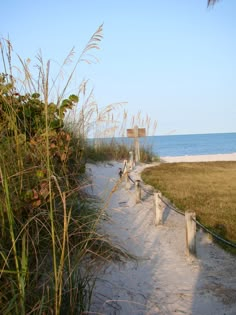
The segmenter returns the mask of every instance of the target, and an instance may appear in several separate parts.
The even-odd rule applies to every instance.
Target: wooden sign
[[[135,161],[138,162],[140,161],[140,152],[139,139],[137,138],[141,137],[145,137],[146,135],[146,129],[144,128],[138,128],[138,126],[136,126],[132,129],[127,129],[127,137],[134,138],[135,157]]]
[[[140,137],[145,137],[146,135],[146,129],[144,128],[134,128],[132,129],[127,129],[127,137],[133,138]]]

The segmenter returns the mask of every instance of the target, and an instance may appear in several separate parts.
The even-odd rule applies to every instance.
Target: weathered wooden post
[[[128,170],[126,170],[125,177],[126,184],[125,187],[128,191],[130,189],[130,185],[129,176]]]
[[[130,189],[130,184],[129,180],[128,176],[129,178],[128,169],[127,160],[124,160],[123,174],[125,178],[125,184],[126,182],[125,187],[126,189]]]
[[[141,193],[140,180],[136,180],[135,183],[135,191],[136,199],[136,203],[139,203],[141,200]]]
[[[154,193],[155,212],[156,214],[155,221],[155,225],[162,225],[163,223],[163,208],[161,204],[161,194],[159,191],[158,193]]]
[[[190,255],[195,256],[196,254],[196,213],[194,212],[185,212],[186,228],[186,249],[187,255]]]
[[[134,161],[133,156],[133,151],[130,151],[129,154],[129,167],[131,171],[133,168]]]
[[[134,129],[134,133],[135,139],[134,137],[135,153],[135,161],[136,163],[140,161],[140,149],[139,145],[138,132],[138,126],[135,126]]]
[[[127,170],[127,160],[124,160],[123,165],[124,174]]]

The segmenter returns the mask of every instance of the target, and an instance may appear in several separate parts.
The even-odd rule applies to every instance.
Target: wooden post
[[[134,161],[133,156],[133,151],[130,151],[129,154],[129,165],[131,171],[133,168]]]
[[[136,199],[136,203],[139,203],[141,200],[141,193],[140,180],[136,180],[135,183],[135,189]]]
[[[124,160],[123,164],[124,164],[123,170],[124,174],[127,170],[127,160]]]
[[[127,190],[130,189],[130,182],[128,177],[129,175],[127,168],[126,170],[125,177],[126,185],[127,186],[125,186]]]
[[[140,150],[139,146],[138,131],[138,126],[135,126],[134,129],[134,137],[135,135],[134,139],[135,153],[135,161],[136,163],[140,161]]]
[[[195,212],[185,212],[186,228],[186,247],[187,255],[191,255],[195,256],[196,254],[196,214]]]
[[[128,169],[127,160],[124,160],[124,163],[123,174],[125,178],[125,183],[126,181],[125,187],[126,189],[130,189],[130,184],[128,176],[129,175],[128,173]]]
[[[156,214],[155,221],[155,225],[162,225],[163,223],[163,209],[161,203],[161,194],[160,192],[158,193],[154,193],[155,212]]]

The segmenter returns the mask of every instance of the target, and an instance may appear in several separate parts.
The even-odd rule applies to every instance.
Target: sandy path
[[[137,263],[130,261],[123,263],[115,263],[104,266],[104,273],[100,274],[95,289],[91,314],[120,314],[124,315],[135,314],[174,314],[219,315],[224,314],[231,315],[236,314],[236,259],[213,244],[207,234],[199,231],[197,237],[197,258],[192,261],[185,256],[185,234],[184,217],[166,208],[164,213],[165,221],[163,226],[154,226],[154,216],[153,195],[143,193],[141,203],[136,204],[133,184],[128,190],[123,182],[112,196],[107,209],[110,221],[103,221],[101,228],[104,233],[109,235],[112,240],[124,247],[131,253],[140,258]],[[89,169],[92,173],[93,192],[105,200],[118,178],[118,169],[123,166],[118,163],[109,164],[89,165]],[[145,166],[139,166],[130,174],[134,180],[138,179],[141,171]]]

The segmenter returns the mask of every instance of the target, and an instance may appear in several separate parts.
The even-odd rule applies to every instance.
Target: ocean
[[[236,133],[215,133],[213,134],[202,134],[180,135],[153,136],[148,136],[144,138],[139,138],[141,146],[151,147],[154,154],[158,155],[159,157],[174,156],[204,155],[217,154],[236,153]],[[133,144],[133,139],[124,137],[119,137],[115,138],[104,138],[100,141],[109,143],[111,140],[116,142],[129,144]],[[94,142],[96,139],[89,139],[89,141]]]
[[[236,153],[236,133],[217,133],[215,134],[202,134],[180,135],[155,136],[151,136],[144,138],[140,138],[140,144],[152,146],[152,149],[155,154],[161,157],[168,156],[174,156],[197,155],[222,154],[229,153]]]

